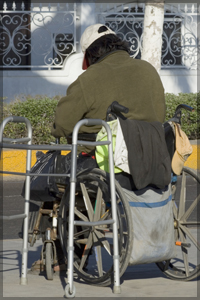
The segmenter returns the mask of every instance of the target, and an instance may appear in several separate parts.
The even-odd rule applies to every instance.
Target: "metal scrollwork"
[[[186,5],[182,7],[179,5],[165,6],[165,18],[163,28],[162,60],[161,60],[163,68],[178,68],[182,67],[190,69],[197,69],[199,65],[200,61],[199,57],[200,51],[199,37],[197,35],[200,25],[197,20],[198,9],[192,3],[190,7]],[[115,12],[110,13],[110,11],[101,9],[100,20],[105,22],[110,28],[116,31],[117,35],[128,42],[129,42],[131,51],[131,56],[135,58],[141,58],[143,32],[144,6],[139,7],[135,4],[130,3],[128,7],[117,8]]]
[[[72,53],[76,51],[76,14],[75,3],[72,10],[68,10],[68,3],[63,9],[58,2],[55,7],[48,5],[45,12],[41,3],[36,9],[31,3],[31,11],[24,11],[26,5],[21,5],[22,11],[17,11],[17,6],[12,6],[13,11],[9,11],[6,2],[4,2],[3,11],[0,11],[0,67],[7,68],[21,68],[29,66],[36,68],[62,68],[64,60]],[[198,22],[198,9],[194,4],[182,6],[173,4],[175,5],[165,5],[165,18],[163,28],[162,63],[162,68],[180,68],[197,69],[200,62],[199,56],[200,50],[199,38],[197,34],[200,26]],[[118,36],[129,43],[131,52],[131,57],[140,58],[142,50],[143,28],[145,5],[132,3],[115,5],[116,6],[100,4],[100,6],[96,3],[96,10],[100,23],[104,23],[117,33]]]
[[[130,52],[131,50],[130,56],[134,58],[137,57],[141,57],[142,38],[143,22],[141,18],[140,19],[130,14],[125,15],[121,14],[117,14],[114,18],[106,17],[106,25],[108,25],[111,29],[115,31],[119,37],[129,43],[130,47]]]
[[[0,17],[0,66],[11,68],[24,67],[30,65],[36,67],[62,67],[65,58],[76,50],[76,42],[74,36],[75,28],[76,24],[75,11],[67,11],[45,12],[41,11],[32,11],[21,13],[13,11],[5,12]]]

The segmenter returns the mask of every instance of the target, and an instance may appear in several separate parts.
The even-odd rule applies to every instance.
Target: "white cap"
[[[82,51],[85,52],[88,47],[96,40],[101,37],[105,35],[112,34],[116,35],[117,34],[104,24],[94,24],[96,25],[92,25],[88,27],[87,27],[82,35],[80,42]],[[101,27],[104,26],[108,29],[107,30],[99,33],[98,31],[100,27]]]

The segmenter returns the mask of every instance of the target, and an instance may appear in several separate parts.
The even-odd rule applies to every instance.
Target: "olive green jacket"
[[[53,136],[58,137],[67,136],[71,134],[76,123],[80,120],[86,118],[101,119],[105,120],[108,106],[114,101],[118,101],[120,104],[129,108],[129,112],[125,116],[130,119],[137,119],[147,121],[155,121],[164,122],[165,116],[165,102],[163,85],[157,72],[152,65],[145,61],[131,58],[127,52],[122,50],[119,50],[109,54],[105,57],[89,67],[86,71],[79,76],[77,80],[70,85],[67,90],[67,95],[60,100],[57,106],[55,116],[55,120],[51,130]],[[80,133],[95,133],[100,130],[100,126],[82,126]],[[81,149],[88,153],[90,148],[85,147]]]

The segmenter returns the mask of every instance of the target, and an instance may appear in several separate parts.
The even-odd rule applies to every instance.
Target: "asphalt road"
[[[24,181],[20,180],[14,180],[6,178],[3,182],[3,215],[5,216],[9,216],[23,213],[24,211],[24,199],[21,195],[22,188],[24,183]],[[11,220],[9,221],[7,220],[3,222],[3,239],[15,239],[19,238],[18,234],[21,230],[22,223],[22,219],[17,219],[19,220]]]

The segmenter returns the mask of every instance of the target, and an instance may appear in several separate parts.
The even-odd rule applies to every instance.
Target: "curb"
[[[26,150],[19,150],[3,149],[1,156],[0,169],[4,171],[14,172],[18,172],[25,173],[26,171]],[[37,150],[32,150],[31,165],[32,166],[34,165],[37,159],[36,158],[36,154]],[[13,177],[23,178],[25,177],[21,175],[17,175],[3,174],[3,177]],[[62,154],[65,155],[70,152],[68,151],[61,151]],[[42,151],[43,153],[48,152],[46,151]]]
[[[19,150],[3,149],[1,156],[1,168],[5,171],[16,172],[20,172],[25,173],[26,171],[26,150]],[[199,140],[195,141],[191,141],[191,144],[193,148],[193,152],[186,162],[185,165],[186,166],[193,169],[198,170],[200,170],[200,161],[196,158],[200,157],[200,145]],[[32,150],[32,155],[31,166],[35,165],[36,159],[36,150]],[[3,177],[9,177],[13,176],[16,177],[16,175],[3,174]],[[63,156],[70,152],[68,151],[62,151]]]

